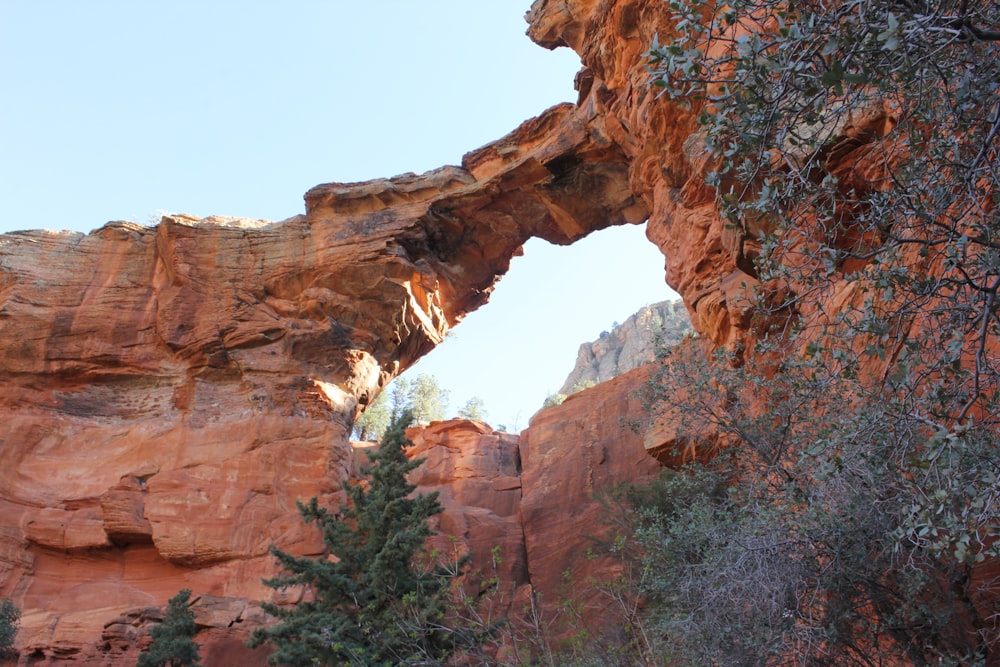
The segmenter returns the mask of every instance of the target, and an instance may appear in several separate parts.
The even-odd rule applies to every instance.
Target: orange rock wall
[[[339,483],[353,467],[347,437],[356,416],[388,381],[434,347],[465,314],[482,305],[526,239],[535,236],[566,244],[606,225],[648,222],[648,236],[665,252],[667,281],[683,296],[696,328],[718,344],[734,343],[745,334],[741,292],[754,281],[740,270],[747,242],[724,227],[696,175],[701,167],[691,114],[658,100],[648,85],[643,52],[663,26],[660,0],[538,0],[529,12],[530,36],[543,46],[570,46],[582,56],[578,104],[554,107],[492,144],[466,155],[461,166],[363,183],[321,185],[306,193],[306,213],[280,222],[172,216],[153,229],[115,222],[89,235],[34,232],[0,235],[0,595],[13,598],[26,614],[18,644],[35,665],[66,659],[88,662],[104,646],[119,646],[142,622],[134,609],[160,606],[181,587],[231,601],[235,628],[257,617],[245,601],[272,595],[258,582],[271,568],[268,545],[307,554],[320,548],[299,523],[294,500],[318,496],[334,504],[343,498]],[[583,396],[539,417],[522,444],[522,458],[547,462],[521,475],[525,566],[512,557],[510,577],[542,587],[579,553],[567,540],[594,519],[579,503],[593,489],[622,475],[645,474],[650,466],[632,437],[618,428],[620,412],[636,409],[620,384],[611,385],[619,394],[592,405]],[[514,496],[507,474],[489,480],[490,495],[480,483],[441,474],[426,485],[451,490],[457,507],[480,508],[442,519],[474,547],[491,541],[471,534],[476,521],[511,536],[514,515],[476,504]],[[462,464],[464,454],[455,454],[441,469]],[[459,437],[446,429],[429,440]]]
[[[166,217],[155,229],[114,222],[91,234],[26,232],[0,236],[0,591],[25,611],[19,646],[39,661],[78,656],[109,620],[138,606],[162,604],[181,587],[242,601],[269,596],[259,580],[271,572],[270,544],[302,554],[319,547],[301,528],[294,501],[315,496],[336,505],[343,497],[339,484],[352,468],[348,438],[354,418],[388,381],[434,347],[467,312],[483,304],[525,239],[536,235],[563,244],[608,225],[641,222],[647,211],[627,190],[627,162],[605,134],[596,106],[561,105],[465,158],[462,166],[364,183],[322,185],[306,193],[306,214],[275,223],[241,219]]]
[[[581,99],[600,99],[609,136],[629,158],[629,186],[650,212],[646,235],[661,248],[666,260],[666,281],[681,295],[691,315],[693,327],[719,345],[738,343],[746,333],[745,308],[747,292],[757,281],[738,267],[745,262],[747,240],[725,225],[714,206],[713,193],[702,182],[707,157],[700,152],[694,112],[659,97],[651,84],[645,54],[657,34],[663,44],[671,33],[662,3],[651,0],[583,0],[568,2],[561,0],[537,0],[528,15],[530,36],[541,45],[551,48],[568,45],[580,54],[584,67],[577,79]]]
[[[520,451],[523,464],[521,514],[531,588],[542,594],[542,609],[554,619],[557,607],[567,599],[586,606],[583,623],[590,623],[588,630],[597,636],[606,631],[622,629],[610,619],[621,620],[604,607],[611,601],[593,588],[596,584],[613,580],[620,572],[621,561],[604,553],[613,537],[612,521],[600,499],[602,494],[623,483],[649,481],[657,475],[662,467],[645,450],[646,409],[642,399],[642,388],[649,378],[651,367],[643,367],[568,397],[562,404],[538,413],[521,437]],[[641,426],[633,431],[632,422]]]
[[[624,424],[642,421],[646,413],[640,393],[651,372],[649,367],[637,369],[569,397],[563,404],[538,412],[520,436],[494,432],[483,423],[454,419],[407,432],[414,444],[408,456],[428,459],[410,478],[422,492],[437,491],[444,511],[433,523],[440,534],[439,545],[472,555],[472,579],[498,577],[506,600],[523,600],[531,592],[539,596],[543,612],[553,619],[567,598],[596,605],[599,601],[587,582],[610,580],[621,566],[617,559],[604,556],[601,545],[612,532],[612,524],[599,497],[619,484],[652,479],[662,467],[645,452],[645,427],[634,430]],[[494,548],[501,561],[500,569],[493,570]],[[602,618],[596,612],[587,618]]]

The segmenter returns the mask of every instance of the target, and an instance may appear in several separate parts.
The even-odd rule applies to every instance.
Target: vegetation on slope
[[[724,5],[696,0],[673,0],[665,6],[676,32],[654,43],[649,53],[654,81],[671,103],[693,105],[699,114],[700,138],[713,166],[705,175],[728,222],[756,250],[738,263],[759,285],[752,330],[743,349],[720,351],[710,362],[694,363],[675,354],[651,389],[650,399],[682,427],[679,441],[699,444],[703,462],[690,462],[636,497],[629,542],[648,577],[644,577],[652,634],[674,664],[771,665],[987,664],[998,656],[997,587],[983,566],[1000,556],[1000,441],[1000,358],[1000,230],[997,152],[1000,129],[1000,9],[987,2],[913,2],[740,0]]]
[[[184,588],[168,601],[168,609],[162,622],[151,629],[152,644],[140,654],[136,667],[201,667],[199,663],[200,655],[199,646],[192,640],[197,631],[194,614],[189,605],[189,601],[192,591]]]

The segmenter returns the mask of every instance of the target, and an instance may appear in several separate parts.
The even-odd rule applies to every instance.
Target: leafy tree
[[[408,402],[408,407],[412,414],[413,418],[419,422],[427,422],[443,420],[446,414],[449,392],[441,388],[437,380],[433,375],[420,374],[409,387]]]
[[[691,342],[671,356],[662,375],[648,389],[661,417],[676,425],[677,450],[667,453],[678,467],[649,489],[634,493],[626,541],[646,576],[639,591],[648,602],[649,624],[678,664],[767,665],[783,660],[800,665],[980,664],[996,646],[996,620],[981,613],[992,583],[970,586],[974,564],[985,557],[982,547],[963,535],[982,535],[974,522],[983,520],[999,491],[971,483],[987,471],[1000,475],[1000,452],[994,435],[984,432],[941,439],[941,446],[929,449],[926,427],[905,402],[884,393],[860,399],[857,375],[828,372],[825,359],[785,359],[782,373],[775,375],[772,364],[753,357],[735,368],[725,353],[712,360],[698,360]],[[935,499],[928,522],[914,530],[913,511],[925,503],[925,497]],[[948,498],[935,486],[949,478],[967,485]],[[948,539],[947,526],[965,527]],[[922,544],[909,536],[923,534]]]
[[[168,609],[162,623],[152,628],[151,633],[153,641],[147,650],[140,654],[136,667],[199,667],[199,649],[193,638],[197,631],[193,613],[188,605],[192,590],[184,589],[168,601]]]
[[[423,545],[431,533],[426,520],[441,511],[436,493],[413,497],[414,486],[406,482],[406,475],[423,461],[406,460],[404,428],[413,419],[407,411],[389,429],[377,451],[368,455],[373,465],[363,470],[370,483],[349,488],[350,503],[335,513],[319,506],[316,499],[298,508],[307,523],[317,523],[330,556],[312,559],[273,550],[285,573],[265,582],[271,588],[305,585],[310,596],[290,610],[267,603],[263,607],[281,622],[278,626],[254,631],[251,647],[268,642],[276,648],[268,661],[275,665],[382,665],[439,664],[455,651],[459,643],[457,633],[444,627],[448,584],[453,572],[419,567],[418,561],[428,558]]]
[[[355,424],[354,436],[362,440],[377,440],[382,438],[386,432],[390,423],[399,420],[405,411],[410,411],[415,419],[420,422],[431,422],[445,419],[449,392],[441,388],[435,376],[427,374],[421,374],[412,381],[402,377],[396,378],[391,384],[391,390],[380,394],[365,410]],[[479,402],[475,407],[482,416],[482,399],[472,399]]]
[[[1000,347],[1000,171],[996,168],[1000,137],[1000,5],[982,0],[881,3],[873,0],[737,0],[723,4],[697,0],[674,0],[663,5],[668,28],[650,48],[650,70],[667,103],[693,108],[696,125],[685,146],[708,158],[703,185],[713,190],[731,236],[734,261],[758,287],[745,345],[695,367],[674,355],[654,394],[683,432],[674,462],[717,449],[728,453],[700,467],[686,467],[660,496],[686,499],[638,518],[637,540],[652,572],[665,567],[654,589],[660,629],[693,664],[725,664],[724,653],[747,656],[743,664],[769,664],[786,658],[799,664],[982,664],[995,658],[1000,630],[995,616],[981,615],[982,603],[997,594],[975,576],[983,562],[1000,557],[1000,364],[995,353]],[[716,494],[712,476],[722,477],[726,493]]]
[[[459,411],[458,416],[465,419],[483,421],[486,417],[485,404],[482,398],[474,397],[469,399]]]
[[[14,642],[18,629],[20,618],[20,611],[14,603],[7,599],[0,601],[0,657],[10,654],[12,651]]]
[[[774,326],[821,327],[830,319],[829,334],[858,336],[854,349],[890,362],[899,354],[937,368],[945,401],[929,418],[947,431],[951,419],[997,424],[1000,369],[992,352],[1000,323],[996,239],[1000,233],[1000,174],[994,158],[1000,145],[1000,30],[1000,5],[983,0],[882,3],[871,0],[820,1],[740,0],[722,5],[698,0],[678,0],[665,5],[672,34],[649,51],[654,81],[673,102],[697,111],[697,132],[691,139],[710,160],[704,183],[714,189],[733,236],[737,265],[762,283],[758,317]],[[794,320],[799,305],[810,298],[831,309],[815,319]],[[834,286],[851,283],[859,298],[843,304],[824,303]]]
[[[354,436],[360,440],[377,440],[382,438],[392,419],[392,410],[387,392],[381,392],[366,408],[354,425]]]
[[[391,384],[392,388],[391,396],[390,423],[394,423],[401,419],[404,413],[412,407],[410,395],[411,387],[410,381],[404,377],[396,377]]]

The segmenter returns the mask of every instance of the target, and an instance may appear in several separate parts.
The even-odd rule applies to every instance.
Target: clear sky
[[[173,0],[168,2],[49,0],[0,0],[0,232],[36,228],[92,230],[113,219],[148,223],[163,212],[282,219],[303,212],[302,193],[321,182],[363,180],[458,163],[464,153],[500,137],[553,104],[576,99],[572,82],[580,60],[569,50],[546,51],[524,36],[529,0],[484,2],[466,0],[390,1]],[[573,366],[578,347],[644,305],[674,296],[663,282],[663,259],[638,227],[610,229],[563,249],[533,239],[498,287],[490,304],[465,319],[450,339],[409,373],[433,373],[451,393],[454,412],[473,394],[484,399],[490,423],[523,428],[547,394],[557,390]]]

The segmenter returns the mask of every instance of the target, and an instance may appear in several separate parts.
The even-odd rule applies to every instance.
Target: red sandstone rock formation
[[[499,584],[482,612],[494,618],[507,617],[513,622],[508,629],[522,644],[534,639],[526,617],[533,597],[547,640],[585,629],[595,637],[620,630],[624,623],[622,611],[614,608],[614,601],[595,589],[621,574],[622,562],[604,550],[613,538],[613,519],[599,500],[601,494],[622,483],[647,481],[659,473],[660,465],[645,452],[643,429],[635,433],[621,422],[641,421],[646,413],[640,393],[651,369],[641,368],[574,395],[562,404],[539,412],[520,437],[495,432],[483,423],[464,420],[440,422],[407,431],[415,446],[407,454],[427,461],[410,475],[420,492],[437,491],[445,511],[431,522],[439,532],[434,544],[447,553],[472,555],[470,572],[465,578],[465,593],[474,599],[488,589],[487,582],[495,577]],[[571,618],[561,611],[569,603],[582,606],[582,618]]]
[[[543,610],[553,615],[562,595],[589,606],[584,621],[595,621],[591,631],[609,630],[607,619],[622,619],[603,608],[609,601],[593,591],[593,582],[608,582],[620,572],[620,560],[604,555],[600,543],[612,539],[611,525],[598,496],[622,483],[648,481],[658,474],[661,466],[645,452],[645,427],[633,431],[628,424],[642,422],[647,413],[640,391],[650,376],[650,367],[643,367],[570,396],[561,404],[537,413],[521,436],[522,484],[521,512],[530,581],[534,590],[543,592]],[[568,580],[571,590],[565,591]]]
[[[241,627],[259,617],[245,601],[269,597],[259,578],[271,572],[270,543],[297,553],[315,553],[319,546],[297,518],[295,499],[317,496],[336,504],[353,462],[347,440],[354,417],[388,381],[432,348],[466,313],[482,305],[524,241],[533,235],[566,244],[604,226],[649,220],[648,235],[666,254],[668,282],[683,296],[696,329],[718,345],[736,342],[746,335],[745,291],[756,282],[745,271],[753,243],[723,224],[699,175],[703,165],[692,114],[655,98],[642,54],[664,26],[659,0],[537,0],[528,15],[531,37],[546,47],[569,46],[582,56],[579,104],[552,108],[500,140],[466,156],[462,166],[365,183],[321,185],[306,193],[306,213],[280,222],[172,216],[153,229],[115,222],[89,235],[34,232],[0,236],[0,592],[26,610],[19,646],[35,665],[104,655],[133,656],[144,613],[186,586],[233,611],[204,635],[225,652]],[[636,438],[618,429],[620,415],[636,408],[623,380],[581,395],[537,417],[522,446],[521,504],[527,572],[533,586],[543,589],[579,558],[576,538],[595,521],[586,494],[621,475],[647,474],[652,469]],[[451,489],[456,504],[441,521],[474,546],[491,541],[472,534],[476,523],[512,534],[507,473],[486,483],[439,473],[425,485]],[[469,425],[428,430],[423,442],[466,443],[442,460],[465,461],[467,443],[495,442],[502,450],[511,443],[489,433],[469,436]]]
[[[614,566],[610,560],[584,558],[591,543],[579,538],[601,538],[605,521],[596,495],[624,482],[637,482],[656,475],[661,466],[645,453],[644,427],[635,432],[625,425],[646,415],[640,392],[650,373],[650,367],[635,370],[569,397],[563,404],[538,412],[520,437],[496,432],[480,422],[454,419],[407,432],[414,444],[408,455],[428,459],[410,478],[422,492],[438,491],[445,511],[437,522],[440,534],[459,538],[462,549],[474,553],[477,569],[487,570],[491,548],[500,546],[505,568],[499,574],[502,580],[518,585],[527,583],[552,595],[560,588],[567,570],[580,580],[603,579]]]
[[[656,35],[664,38],[671,33],[661,3],[642,0],[609,2],[537,0],[529,13],[529,34],[537,43],[550,48],[567,45],[579,53],[585,67],[578,76],[581,100],[596,97],[604,102],[604,121],[610,137],[629,158],[629,185],[650,211],[647,234],[662,250],[666,259],[667,283],[680,294],[692,316],[693,327],[719,345],[737,342],[746,334],[745,308],[747,292],[757,281],[739,267],[747,268],[745,257],[752,253],[749,240],[728,229],[716,210],[712,191],[704,185],[702,172],[706,158],[700,151],[694,112],[660,99],[650,85],[645,53]]]
[[[529,582],[521,518],[522,468],[518,436],[499,432],[480,422],[464,420],[431,423],[428,427],[410,429],[407,434],[415,446],[406,453],[410,458],[426,458],[424,464],[412,473],[410,479],[421,493],[437,492],[444,511],[430,522],[438,534],[433,545],[454,560],[469,553],[472,558],[466,593],[472,596],[480,594],[484,583],[494,577],[500,578],[505,588],[513,589]],[[494,556],[499,556],[499,567],[494,566]]]
[[[557,106],[510,135],[466,156],[463,165],[389,180],[319,186],[306,194],[306,214],[280,222],[170,216],[153,229],[115,222],[89,235],[28,232],[0,237],[0,382],[0,437],[4,473],[0,476],[0,594],[12,597],[25,612],[19,647],[40,660],[85,655],[106,624],[135,607],[161,604],[180,588],[238,600],[267,598],[259,579],[271,571],[270,544],[302,554],[316,547],[296,515],[295,500],[316,495],[336,504],[351,464],[347,437],[356,414],[393,377],[431,349],[465,313],[483,304],[523,242],[533,235],[564,244],[606,225],[641,222],[648,211],[627,189],[627,161],[607,137],[596,98],[584,106]]]

